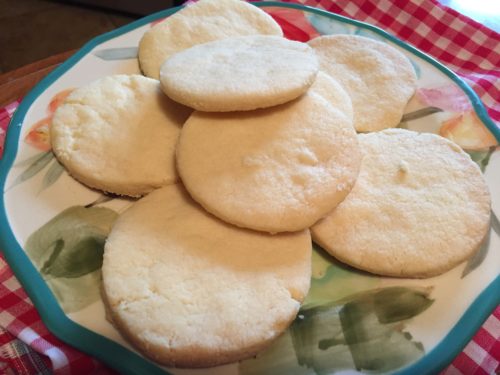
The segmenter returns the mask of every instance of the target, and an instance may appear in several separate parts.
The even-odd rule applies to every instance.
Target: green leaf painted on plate
[[[327,274],[330,267],[332,267],[334,260],[330,255],[317,244],[313,243],[312,256],[312,279],[323,279]]]
[[[54,277],[77,278],[101,268],[104,245],[106,237],[92,236],[81,240],[72,247],[63,252],[64,246],[64,241],[60,240],[57,241],[59,247],[55,248],[49,259],[40,270],[43,274]]]
[[[412,58],[408,57],[408,58],[414,69],[417,79],[420,79],[421,75],[421,69],[420,65],[417,64]]]
[[[116,196],[109,194],[101,194],[96,200],[84,206],[86,208],[87,208],[99,205],[99,204],[107,202],[112,200],[115,199]]]
[[[64,168],[55,157],[54,160],[51,164],[44,176],[40,190],[39,189],[40,192],[54,184],[59,178],[62,174],[64,170]]]
[[[401,120],[402,123],[422,118],[431,115],[435,113],[441,112],[443,111],[439,108],[435,107],[426,107],[415,111],[404,114]]]
[[[375,313],[380,323],[385,324],[393,323],[409,319],[419,314],[427,309],[434,302],[429,297],[431,289],[427,288],[423,288],[419,289],[415,288],[411,289],[404,287],[392,287],[379,290],[373,296],[373,304]]]
[[[388,372],[399,368],[421,357],[425,353],[422,344],[414,341],[411,335],[403,330],[401,322],[419,314],[430,306],[433,302],[424,290],[419,290],[402,287],[394,287],[363,294],[345,304],[340,310],[338,314],[341,324],[345,342],[349,347],[355,367],[358,371],[365,371]]]
[[[51,151],[47,151],[39,154],[35,155],[37,157],[32,157],[18,164],[17,166],[22,165],[28,161],[30,162],[28,168],[23,171],[14,181],[12,185],[9,188],[9,189],[29,179],[35,175],[47,166],[54,157],[53,153]]]
[[[385,38],[378,34],[368,29],[363,28],[361,27],[357,27],[354,33],[356,35],[361,36],[380,41],[384,42],[388,41]]]
[[[401,121],[397,126],[398,128],[407,129],[408,129],[408,123],[404,121]]]
[[[89,275],[100,271],[105,240],[117,216],[116,212],[110,209],[101,207],[91,207],[73,206],[61,212],[31,235],[29,237],[25,245],[26,252],[42,275],[48,282],[59,301],[65,307],[65,311],[75,311],[95,301],[95,296],[99,297],[99,285],[96,281],[99,277]],[[82,288],[94,288],[88,292],[88,297],[82,296],[76,298],[73,294]]]
[[[340,34],[352,34],[354,30],[354,26],[351,26],[346,23],[340,22],[335,22],[323,16],[309,13],[305,13],[306,17],[314,28],[318,31],[318,33],[323,35]]]
[[[405,322],[426,310],[434,301],[429,298],[430,288],[387,287],[354,294],[342,299],[308,308],[304,306],[287,332],[266,351],[255,358],[240,363],[240,373],[244,375],[284,373],[289,374],[330,374],[336,371],[349,370],[367,371],[380,373],[395,370],[416,360],[424,354],[424,349],[421,343],[415,341],[409,332],[404,331]]]
[[[486,257],[489,251],[490,247],[491,230],[490,229],[487,235],[478,251],[468,260],[464,269],[460,277],[463,278],[469,274],[481,265]],[[494,231],[500,231],[500,224],[496,216],[492,210],[491,212],[490,223],[490,228]],[[499,232],[496,233],[499,234]]]
[[[488,253],[490,247],[490,243],[491,231],[490,231],[484,241],[480,248],[473,257],[468,260],[466,265],[462,273],[461,278],[465,277],[482,264]],[[465,150],[470,156],[473,161],[477,163],[483,173],[488,165],[491,155],[495,150],[497,146],[493,146],[486,150],[476,151],[471,151]],[[497,217],[493,211],[491,211],[490,226],[495,233],[500,236],[500,223]]]
[[[254,359],[245,360],[239,363],[239,375],[272,375],[276,374],[297,375],[304,375],[314,373],[309,369],[298,365],[290,330],[287,330],[273,342],[271,346],[257,355],[258,356]]]
[[[108,208],[96,207],[87,208],[80,206],[73,206],[63,211],[30,235],[26,243],[25,248],[30,258],[39,270],[43,267],[57,249],[62,240],[63,249],[59,251],[59,256],[66,256],[66,252],[71,252],[75,248],[85,248],[85,246],[81,247],[82,241],[86,241],[90,238],[96,239],[96,243],[100,243],[103,237],[107,236],[117,216],[116,212]]]
[[[92,54],[102,59],[107,61],[114,60],[118,60],[133,59],[137,58],[138,51],[138,47],[123,47],[119,48],[109,48],[96,51]]]
[[[53,292],[61,307],[66,313],[70,313],[78,311],[93,303],[101,298],[100,291],[100,287],[102,278],[100,269],[77,278],[52,278],[47,280],[47,283]]]
[[[64,247],[64,240],[60,239],[57,239],[52,245],[50,250],[49,251],[50,255],[46,262],[43,265],[43,266],[38,270],[44,274],[48,274],[48,270],[51,266],[57,259]]]
[[[51,152],[52,151],[42,151],[44,152],[40,152],[32,156],[18,162],[14,165],[15,168],[24,167],[32,164],[43,156]]]
[[[380,277],[357,270],[337,261],[316,244],[313,244],[312,261],[312,277],[310,290],[302,306],[307,307],[321,305],[328,302],[341,299],[349,295],[377,287],[380,282]]]
[[[485,170],[489,162],[491,155],[495,149],[497,147],[490,147],[490,148],[486,150],[476,151],[471,151],[465,150],[470,156],[473,161],[477,163],[483,173],[484,173]]]
[[[298,365],[310,369],[309,373],[318,374],[326,374],[345,369],[353,369],[354,365],[350,351],[345,339],[339,314],[343,304],[330,303],[323,306],[319,306],[309,309],[302,309],[299,313],[299,318],[295,320],[290,329],[294,351],[296,355]]]
[[[491,212],[491,227],[495,233],[499,236],[500,236],[500,222],[497,216],[493,210]]]

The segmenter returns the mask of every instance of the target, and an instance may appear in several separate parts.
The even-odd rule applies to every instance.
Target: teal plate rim
[[[0,250],[37,309],[43,322],[54,335],[64,342],[98,359],[123,374],[163,374],[168,373],[150,361],[118,344],[70,320],[62,310],[49,288],[31,262],[12,232],[5,208],[5,193],[0,201]],[[397,374],[436,373],[449,364],[471,339],[486,319],[500,302],[500,274],[481,292],[450,331],[431,351],[415,362],[395,372]],[[169,16],[183,7],[181,6],[155,13],[92,39],[66,61],[44,78],[22,101],[11,120],[6,137],[4,155],[0,162],[0,189],[4,192],[6,179],[16,157],[21,129],[24,118],[31,105],[52,83],[73,66],[99,44],[142,26],[159,18]],[[260,7],[278,7],[291,8],[318,14],[339,21],[369,30],[396,44],[434,66],[456,83],[468,96],[478,116],[500,143],[500,128],[489,118],[486,109],[477,95],[465,82],[449,69],[436,60],[381,29],[375,26],[315,8],[297,4],[272,1],[251,3]]]

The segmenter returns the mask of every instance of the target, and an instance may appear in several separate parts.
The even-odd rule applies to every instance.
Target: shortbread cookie
[[[398,126],[407,103],[416,90],[417,79],[412,64],[406,56],[395,48],[388,44],[364,37],[352,35],[331,35],[316,38],[310,41],[309,45],[314,48],[320,61],[320,69],[329,74],[343,86],[351,97],[354,111],[354,125],[357,131],[362,132],[375,131]]]
[[[187,6],[153,27],[145,33],[140,42],[138,56],[141,69],[146,76],[159,79],[160,67],[165,60],[175,53],[199,44],[235,36],[262,34],[282,36],[282,31],[279,25],[266,13],[257,7],[240,0],[200,0],[199,2]]]
[[[490,195],[480,170],[467,154],[451,141],[433,134],[423,134],[401,129],[393,129],[375,133],[359,135],[360,146],[364,155],[360,174],[354,187],[346,199],[324,219],[312,227],[313,239],[336,258],[357,268],[382,275],[408,277],[429,277],[449,270],[475,253],[488,232],[490,216]]]
[[[349,95],[346,91],[337,81],[327,74],[321,71],[319,71],[317,75],[316,80],[309,89],[320,95],[330,103],[336,108],[347,115],[351,119],[353,119],[353,113],[352,102]]]
[[[361,159],[355,131],[349,118],[312,90],[292,102],[266,109],[247,112],[236,112],[220,114],[195,111],[185,124],[181,133],[177,150],[177,164],[179,173],[189,193],[210,212],[226,221],[242,227],[270,232],[296,231],[307,228],[328,213],[347,195],[354,183],[358,173]]]
[[[90,187],[121,195],[138,196],[145,194],[156,188],[177,181],[177,175],[175,165],[175,147],[181,126],[190,113],[190,109],[174,102],[161,92],[159,81],[138,75],[116,75],[100,79],[73,91],[55,113],[51,127],[51,141],[53,150],[58,159],[67,169],[72,176]]]
[[[145,355],[162,364],[179,367],[208,367],[236,361],[253,356],[268,345],[286,329],[295,317],[309,289],[311,273],[311,240],[308,230],[287,234],[271,235],[238,228],[225,223],[209,214],[193,201],[179,183],[158,189],[136,203],[119,217],[106,243],[102,270],[105,299],[115,324],[126,338]]]
[[[269,107],[287,102],[296,98],[305,92],[314,81],[318,70],[318,61],[313,49],[306,44],[289,40],[279,36],[259,35],[246,36],[222,39],[195,46],[173,55],[161,66],[160,79],[163,91],[172,99],[200,111],[220,112],[250,110]]]

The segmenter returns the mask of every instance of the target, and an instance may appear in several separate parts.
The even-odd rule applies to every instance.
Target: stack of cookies
[[[54,153],[71,175],[87,186],[116,194],[140,198],[117,221],[106,243],[103,266],[103,297],[117,329],[146,356],[164,365],[182,367],[208,367],[249,358],[265,348],[291,324],[308,292],[311,274],[311,238],[339,260],[369,272],[400,277],[427,277],[446,271],[474,254],[489,228],[490,195],[479,169],[458,146],[439,136],[395,129],[401,118],[406,104],[416,89],[416,77],[410,61],[399,51],[386,44],[358,36],[344,35],[320,37],[306,44],[284,39],[280,27],[265,12],[240,0],[200,0],[146,31],[139,45],[139,62],[144,75],[107,76],[74,91],[53,117],[51,136]]]

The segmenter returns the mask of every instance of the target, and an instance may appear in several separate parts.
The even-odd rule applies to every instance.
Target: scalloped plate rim
[[[152,362],[114,342],[70,320],[62,310],[48,286],[33,265],[10,229],[5,207],[5,193],[0,201],[0,248],[7,262],[33,302],[44,323],[53,334],[64,342],[102,361],[122,373],[133,374],[163,374],[167,373]],[[500,289],[500,276],[497,276],[476,298],[445,337],[429,352],[415,362],[395,372],[397,374],[430,373],[439,371],[449,364],[470,340],[493,310],[500,302],[500,294],[495,292]],[[3,158],[0,161],[0,189],[4,192],[6,179],[16,157],[21,128],[25,115],[35,100],[58,78],[71,68],[94,48],[104,42],[133,30],[157,19],[171,15],[184,6],[180,6],[155,13],[92,39],[73,55],[38,83],[20,104],[11,120],[7,133]],[[276,7],[291,8],[310,12],[373,31],[429,63],[438,69],[459,86],[468,96],[477,115],[500,143],[500,130],[488,116],[486,109],[477,95],[460,77],[436,60],[381,29],[373,25],[309,6],[271,1],[265,1],[252,4],[261,7]]]

